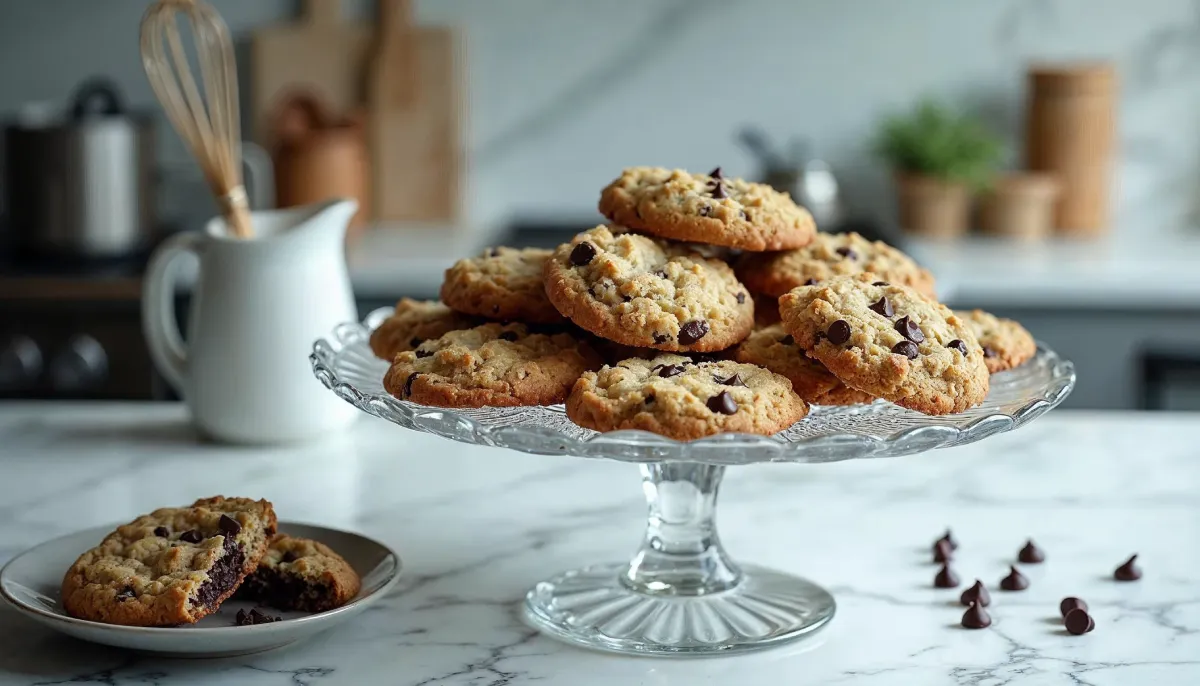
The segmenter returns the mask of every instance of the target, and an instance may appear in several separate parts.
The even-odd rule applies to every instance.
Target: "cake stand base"
[[[524,614],[529,624],[558,639],[586,647],[629,654],[685,656],[735,652],[767,648],[811,634],[829,622],[835,613],[835,602],[829,592],[802,578],[757,566],[739,567],[726,555],[715,529],[715,503],[724,467],[690,463],[670,462],[642,465],[643,487],[649,506],[647,532],[641,549],[629,563],[600,565],[567,572],[537,584],[525,597]]]

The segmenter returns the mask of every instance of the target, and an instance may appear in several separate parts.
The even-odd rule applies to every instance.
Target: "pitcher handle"
[[[197,254],[202,235],[191,231],[177,234],[164,241],[154,253],[148,265],[143,287],[142,314],[143,331],[152,360],[159,371],[176,392],[181,395],[188,364],[187,348],[177,323],[175,305],[175,279],[170,270],[178,258],[188,253]]]

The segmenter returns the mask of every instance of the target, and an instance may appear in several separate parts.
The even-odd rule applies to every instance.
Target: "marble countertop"
[[[304,644],[276,652],[218,661],[156,659],[67,639],[0,606],[0,684],[317,686],[374,684],[450,686],[779,684],[1111,686],[1200,683],[1200,457],[1196,416],[1055,412],[1016,432],[960,448],[904,458],[813,466],[769,465],[729,469],[719,515],[722,538],[735,558],[800,573],[832,590],[840,607],[830,627],[811,640],[744,656],[695,660],[632,658],[587,652],[545,638],[521,624],[515,608],[526,589],[540,579],[567,568],[628,558],[639,541],[645,513],[636,467],[622,463],[529,455],[454,443],[365,418],[350,431],[316,444],[273,449],[231,448],[197,442],[179,405],[0,403],[0,562],[47,538],[104,522],[123,521],[155,507],[218,493],[269,497],[283,518],[353,529],[392,545],[405,559],[406,573],[392,595],[357,619]],[[955,566],[966,584],[978,576],[993,588],[1028,535],[1048,553],[1045,565],[1024,567],[1033,584],[1025,593],[993,592],[993,627],[976,632],[959,628],[958,592],[933,589],[928,545],[949,524],[962,544]],[[1068,636],[1057,619],[1057,602],[1069,594],[1089,601],[1098,627],[1085,637]],[[1137,551],[1146,575],[1136,584],[1111,581],[1112,569]]]

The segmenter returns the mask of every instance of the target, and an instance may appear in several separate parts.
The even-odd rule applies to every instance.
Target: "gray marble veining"
[[[518,619],[517,603],[529,585],[562,569],[628,557],[639,540],[644,512],[636,469],[622,463],[538,456],[461,445],[366,418],[349,433],[310,445],[260,451],[197,443],[179,407],[113,404],[74,406],[0,405],[0,562],[41,540],[97,523],[124,520],[153,507],[217,493],[268,497],[284,518],[358,530],[396,547],[405,560],[406,574],[390,597],[350,623],[290,649],[228,660],[163,660],[70,640],[26,621],[6,607],[0,608],[0,684],[36,684],[317,686],[355,684],[482,686],[648,684],[782,684],[1102,686],[1200,684],[1200,451],[1197,416],[1054,412],[1020,431],[961,448],[905,458],[818,466],[778,465],[729,469],[719,515],[722,536],[735,558],[801,573],[831,589],[840,606],[831,627],[813,640],[741,657],[682,661],[628,658],[581,651],[540,636]],[[954,566],[966,585],[978,577],[993,590],[993,627],[982,631],[961,630],[958,592],[933,589],[928,544],[949,524],[962,544]],[[1022,567],[1033,583],[1025,593],[1003,593],[996,585],[1029,535],[1047,552],[1047,563]],[[1065,595],[1079,595],[1090,603],[1098,629],[1085,637],[1068,636],[1057,618],[1057,603]],[[1111,570],[1133,552],[1139,552],[1146,578],[1132,585],[1113,582]]]

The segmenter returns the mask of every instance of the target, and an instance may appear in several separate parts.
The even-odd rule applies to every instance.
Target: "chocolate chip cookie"
[[[751,296],[724,262],[706,259],[676,244],[630,233],[616,233],[609,227],[601,226],[576,236],[571,242],[560,246],[546,263],[545,284],[550,301],[564,315],[580,327],[596,335],[629,346],[671,351],[711,352],[727,348],[743,340],[753,327],[754,307]]]
[[[641,429],[680,440],[689,440],[723,432],[737,432],[770,435],[785,429],[808,414],[808,407],[792,390],[791,383],[784,377],[756,366],[729,361],[696,361],[680,355],[661,355],[651,360],[632,359],[585,374],[577,381],[567,401],[567,417],[581,426],[599,431]]]
[[[450,308],[458,312],[496,320],[532,323],[561,323],[563,318],[546,297],[543,281],[544,264],[551,254],[549,250],[534,248],[517,249],[506,247],[488,248],[480,257],[460,260],[446,271],[440,297]]]
[[[216,610],[258,565],[276,528],[276,517],[270,501],[219,497],[198,500],[190,507],[158,509],[114,530],[96,547],[82,554],[65,574],[61,591],[63,607],[70,616],[93,621],[134,626],[169,626],[194,622]]]
[[[796,288],[779,300],[784,329],[793,335],[796,343],[848,386],[923,413],[937,415],[960,412],[981,403],[987,395],[989,375],[981,347],[969,325],[944,306],[913,289],[896,284],[876,285],[861,277],[835,277],[813,286]]]
[[[325,544],[313,540],[276,534],[257,568],[245,581],[236,595],[277,609],[322,612],[344,605],[356,596],[361,586],[360,577],[344,559]]]
[[[815,223],[808,212],[794,203],[790,196],[765,185],[723,176],[719,168],[705,175],[653,167],[635,167],[627,169],[602,191],[598,210],[612,221],[638,231],[676,240],[691,241],[756,251],[797,248],[810,242],[815,232]]]
[[[396,304],[394,314],[387,318],[370,334],[369,345],[376,356],[390,362],[397,353],[414,349],[426,340],[437,338],[450,331],[472,327],[480,323],[478,319],[457,313],[439,301],[423,301],[403,298]]]
[[[1016,321],[997,317],[985,311],[976,309],[971,311],[955,311],[956,315],[967,323],[982,346],[984,359],[989,371],[993,374],[1020,366],[1036,354],[1036,342],[1030,333]]]
[[[806,402],[818,405],[842,405],[863,404],[873,402],[875,398],[869,394],[846,386],[822,364],[808,357],[796,343],[792,335],[786,332],[781,323],[756,330],[736,348],[736,361],[761,366],[790,380],[794,391]]]
[[[878,280],[907,286],[935,298],[935,281],[933,275],[899,250],[880,241],[869,241],[857,233],[850,232],[840,234],[818,233],[810,244],[801,248],[780,252],[744,254],[736,264],[735,269],[739,277],[753,292],[778,298],[795,287],[817,283],[836,276],[845,276],[868,272],[878,275]]]
[[[398,354],[384,379],[385,389],[397,398],[431,406],[453,407],[549,405],[563,402],[573,383],[584,372],[601,366],[600,356],[581,338],[562,332],[539,333],[522,323],[489,323],[469,329],[450,332],[437,339],[427,341],[413,350]]]

